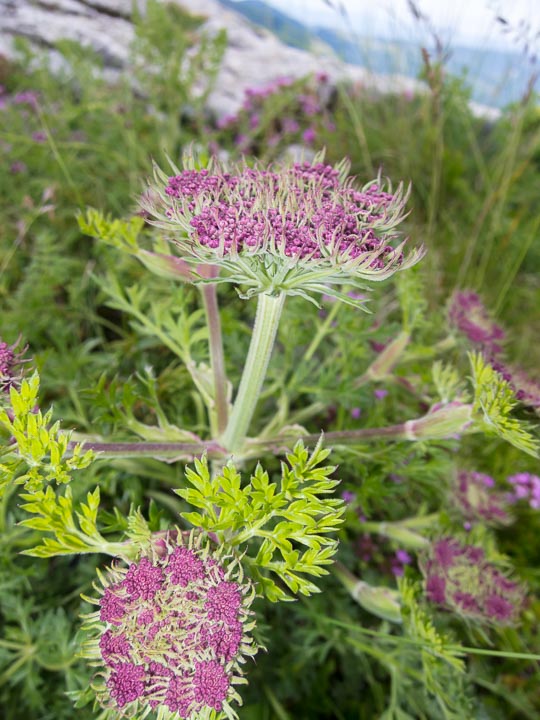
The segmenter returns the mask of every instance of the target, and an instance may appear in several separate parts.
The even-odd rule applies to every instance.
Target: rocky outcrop
[[[248,22],[239,14],[225,8],[216,0],[163,0],[176,3],[188,11],[205,18],[201,31],[213,34],[223,28],[227,30],[228,45],[220,70],[215,89],[209,98],[209,108],[219,117],[234,114],[241,106],[246,88],[264,86],[279,77],[298,78],[314,72],[324,72],[333,83],[339,78],[346,78],[364,87],[382,92],[395,91],[408,93],[421,87],[417,81],[403,76],[377,76],[362,68],[342,63],[330,53],[315,54],[285,46],[271,33]],[[134,5],[140,13],[145,13],[145,0],[122,0],[0,0],[0,53],[10,56],[14,50],[12,41],[15,36],[22,36],[38,46],[52,48],[61,39],[75,40],[99,53],[103,59],[106,70],[113,71],[125,67],[129,57],[129,47],[134,35],[131,19]]]
[[[51,48],[60,40],[67,39],[76,41],[86,47],[90,47],[102,56],[105,67],[122,68],[128,59],[128,49],[133,37],[133,27],[130,20],[132,4],[130,0],[34,0],[0,0],[0,52],[10,57],[13,52],[13,37],[20,36],[26,38],[34,45]]]

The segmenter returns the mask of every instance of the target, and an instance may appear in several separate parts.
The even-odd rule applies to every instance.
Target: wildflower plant
[[[362,303],[334,287],[346,284],[365,290],[366,281],[380,281],[416,263],[423,255],[421,248],[404,255],[405,241],[399,239],[397,227],[403,220],[407,194],[401,185],[396,192],[381,186],[381,177],[357,190],[348,178],[348,163],[344,161],[336,167],[324,164],[321,154],[314,161],[264,169],[242,163],[227,169],[211,158],[206,168],[199,168],[193,158],[185,157],[182,170],[172,165],[175,175],[169,176],[155,166],[154,181],[140,203],[149,221],[163,230],[176,249],[180,259],[194,269],[190,280],[196,284],[234,283],[242,299],[258,296],[258,306],[250,349],[235,404],[222,441],[228,449],[237,451],[249,425],[267,368],[286,296],[297,295],[314,302],[313,296],[324,294],[360,307]]]

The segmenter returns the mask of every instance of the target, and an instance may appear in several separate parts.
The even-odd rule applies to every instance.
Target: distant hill
[[[266,28],[275,34],[286,45],[306,50],[310,48],[313,38],[313,34],[306,26],[290,17],[284,13],[260,0],[245,0],[241,2],[235,2],[231,0],[219,0],[222,5],[240,13],[254,23]]]
[[[392,40],[361,36],[354,37],[350,34],[328,27],[310,27],[292,18],[261,0],[244,0],[238,3],[231,0],[219,0],[221,4],[240,13],[253,22],[270,30],[287,45],[308,50],[322,42],[334,51],[336,55],[346,62],[367,68],[381,75],[398,73],[417,78],[422,68],[421,54],[417,43],[400,40]],[[526,89],[532,71],[519,53],[494,49],[452,46],[447,68],[454,76],[464,76],[471,89],[472,99],[481,104],[498,107],[517,101]],[[540,80],[536,81],[536,89],[540,92]]]

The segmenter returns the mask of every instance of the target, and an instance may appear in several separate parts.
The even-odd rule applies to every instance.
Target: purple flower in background
[[[426,579],[426,594],[429,600],[437,604],[444,604],[446,601],[446,583],[443,577],[436,574],[430,574]]]
[[[14,96],[12,100],[13,104],[18,105],[26,105],[35,110],[38,106],[39,96],[38,92],[30,90],[22,91],[18,93]]]
[[[526,500],[532,509],[540,509],[540,477],[530,473],[518,473],[507,478],[508,482],[513,485],[513,492],[507,495],[509,502],[516,502],[520,500]]]
[[[292,134],[297,133],[300,129],[299,123],[293,118],[284,118],[281,123],[283,132],[287,134]]]
[[[306,116],[311,117],[317,115],[321,111],[321,107],[319,102],[317,98],[313,95],[307,95],[303,94],[298,97],[300,105],[302,111]]]
[[[13,174],[20,174],[26,172],[27,168],[26,164],[24,162],[20,161],[15,161],[11,164],[10,168],[10,172]]]
[[[230,114],[231,115],[226,115],[218,119],[216,124],[218,129],[225,129],[234,125],[238,122],[238,116]]]
[[[183,260],[196,266],[208,264],[221,267],[222,272],[216,282],[225,280],[248,287],[243,297],[264,293],[286,292],[307,296],[311,293],[332,294],[332,285],[347,282],[354,285],[364,280],[381,280],[417,262],[423,255],[423,249],[415,250],[406,258],[403,253],[403,243],[392,244],[398,237],[395,227],[401,222],[407,195],[401,186],[395,193],[383,188],[378,179],[357,190],[347,178],[349,164],[345,161],[335,167],[323,164],[321,155],[313,161],[267,168],[251,167],[243,161],[226,170],[214,157],[206,169],[196,169],[193,159],[185,159],[186,168],[169,177],[156,167],[154,186],[141,198],[141,204],[154,224],[169,231]],[[359,305],[352,296],[349,304]]]
[[[495,482],[491,476],[472,471],[459,471],[450,490],[449,500],[463,518],[470,523],[480,521],[488,525],[506,525],[511,523],[513,519],[508,509],[508,502],[505,494],[494,490]]]
[[[316,139],[317,134],[316,133],[315,129],[313,127],[309,127],[302,133],[302,138],[305,143],[309,145],[313,144]]]
[[[470,290],[455,292],[450,301],[448,312],[449,322],[454,328],[467,337],[470,342],[486,351],[490,357],[502,351],[501,344],[506,336],[502,327],[497,324],[492,320],[488,311],[477,294]]]
[[[267,140],[267,145],[272,148],[277,147],[282,139],[282,138],[281,134],[277,133],[273,133]]]
[[[392,572],[396,577],[404,575],[404,567],[412,563],[412,558],[408,552],[402,549],[400,549],[395,552],[395,555],[392,564]]]
[[[93,602],[100,608],[89,617],[83,628],[89,637],[84,644],[85,656],[99,667],[94,682],[98,702],[105,708],[133,715],[145,714],[151,709],[168,717],[167,712],[180,714],[182,718],[194,718],[213,710],[220,713],[226,703],[238,698],[232,684],[238,682],[244,655],[255,655],[256,647],[248,632],[252,625],[250,605],[254,595],[252,585],[244,579],[238,561],[223,556],[203,543],[202,536],[191,536],[188,545],[177,545],[177,533],[171,533],[152,556],[142,558],[127,567],[114,566],[102,580],[104,585],[100,599]]]
[[[234,144],[239,148],[244,148],[247,144],[248,140],[247,136],[243,134],[238,134],[234,139]]]
[[[374,396],[377,400],[381,400],[385,398],[388,394],[388,390],[384,389],[377,389],[375,390],[374,391]]]
[[[15,354],[13,345],[8,345],[6,342],[0,341],[0,382],[6,384],[12,379],[12,371],[15,365]]]
[[[353,419],[358,419],[361,417],[362,411],[360,407],[355,407],[351,409],[350,414]]]
[[[341,493],[341,497],[347,505],[353,503],[356,499],[356,493],[349,491],[346,490]]]
[[[515,393],[516,399],[525,405],[534,409],[537,413],[540,412],[540,382],[530,377],[528,373],[522,369],[506,363],[498,359],[490,361],[493,367],[509,384]]]
[[[41,144],[46,142],[47,140],[47,135],[45,132],[41,131],[36,131],[32,133],[32,139],[36,142]]]
[[[482,548],[470,545],[464,545],[454,538],[446,537],[435,541],[427,552],[420,559],[420,568],[424,577],[426,596],[432,602],[456,613],[464,618],[499,625],[510,625],[516,623],[524,605],[525,589],[521,584],[509,579],[492,563],[488,561]]]
[[[355,544],[355,553],[363,562],[370,562],[374,559],[374,555],[379,551],[379,547],[372,536],[368,533],[362,533],[357,537]]]
[[[410,555],[407,551],[401,549],[397,551],[396,552],[396,557],[397,561],[404,565],[410,564],[412,561],[412,559]]]

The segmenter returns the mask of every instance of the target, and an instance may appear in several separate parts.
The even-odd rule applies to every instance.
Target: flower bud
[[[334,564],[334,572],[354,600],[367,611],[385,620],[398,624],[402,622],[401,613],[401,607],[399,601],[399,593],[395,590],[383,586],[375,587],[363,581],[358,579],[351,573],[340,563]]]
[[[410,333],[403,331],[387,345],[359,379],[353,384],[358,387],[368,381],[377,381],[385,379],[391,372],[400,359],[404,351],[410,340]]]
[[[409,440],[449,439],[461,434],[469,429],[473,421],[472,414],[473,409],[472,405],[456,401],[445,404],[435,404],[426,415],[420,418],[406,422],[404,436]]]
[[[366,529],[372,529],[380,535],[397,542],[398,544],[413,550],[418,550],[423,549],[429,545],[429,541],[424,537],[406,527],[399,523],[378,522],[380,523],[366,523],[369,527]]]

